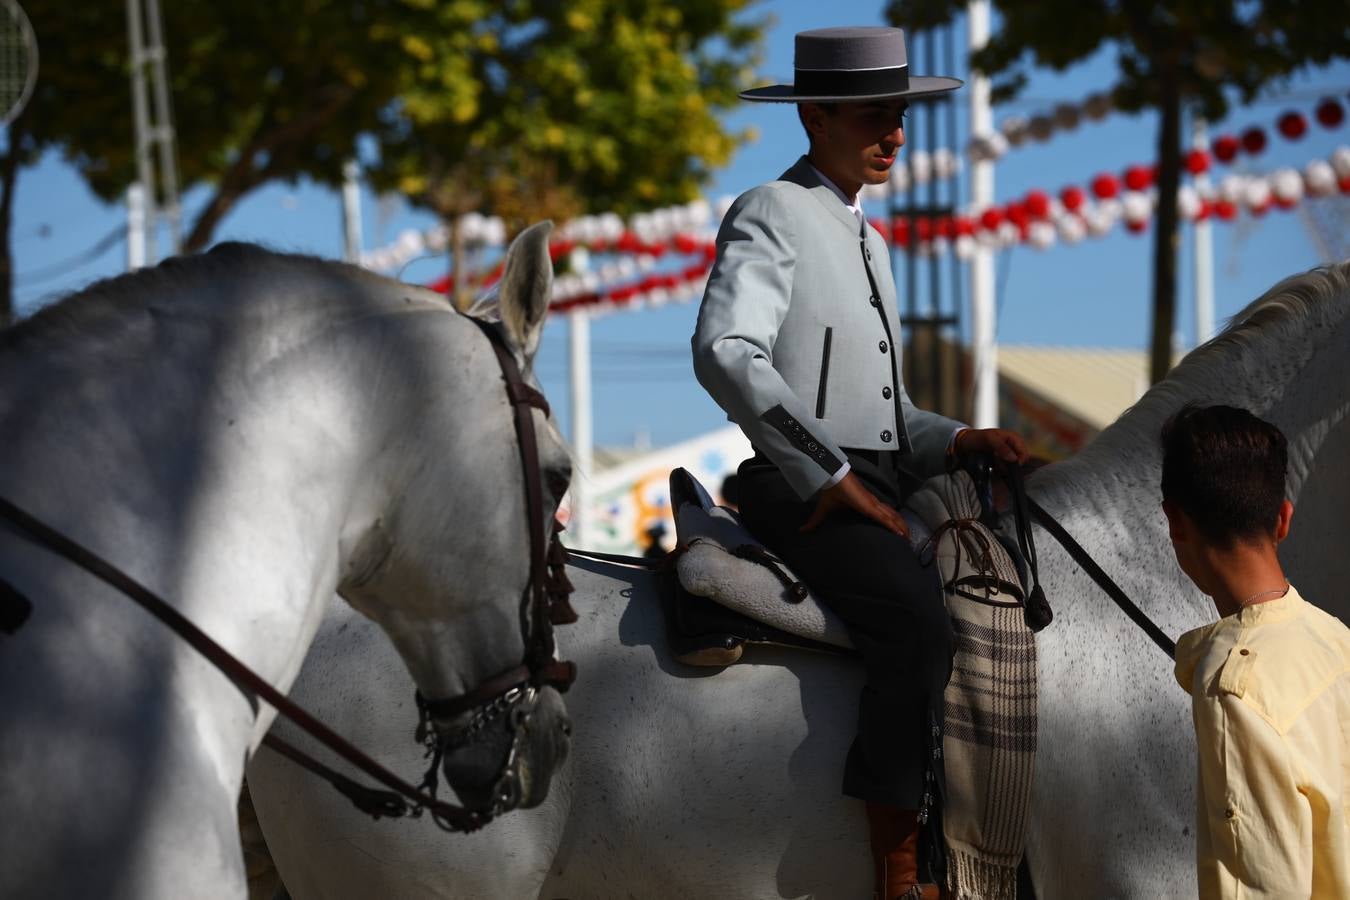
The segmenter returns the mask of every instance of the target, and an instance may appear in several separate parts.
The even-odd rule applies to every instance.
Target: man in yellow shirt
[[[1198,887],[1201,898],[1350,898],[1350,631],[1334,617],[1303,600],[1285,578],[1276,549],[1288,533],[1293,510],[1284,493],[1287,447],[1280,430],[1241,409],[1216,406],[1181,410],[1163,429],[1163,506],[1178,563],[1199,589],[1213,598],[1221,620],[1182,635],[1177,644],[1175,676],[1192,697],[1198,751],[1197,818]]]

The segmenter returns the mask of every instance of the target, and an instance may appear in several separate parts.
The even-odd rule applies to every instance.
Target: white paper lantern
[[[891,167],[889,178],[889,182],[892,188],[897,192],[903,193],[908,191],[910,187],[910,180],[908,166],[901,164],[896,164]]]
[[[1001,132],[996,131],[987,136],[992,160],[997,160],[1003,157],[1007,152],[1009,148],[1009,139]]]
[[[1093,121],[1097,121],[1108,115],[1114,107],[1113,100],[1109,94],[1100,92],[1094,92],[1085,99],[1082,105],[1082,111],[1084,116]]]
[[[1078,127],[1080,120],[1080,110],[1075,105],[1068,103],[1062,103],[1055,106],[1052,114],[1055,126],[1063,130],[1072,130]]]
[[[1230,174],[1223,177],[1219,182],[1218,193],[1219,198],[1230,203],[1239,203],[1244,194],[1245,177],[1237,174]]]
[[[687,207],[689,226],[691,230],[695,231],[707,228],[710,224],[713,210],[711,205],[705,198],[699,198],[689,203]]]
[[[909,163],[911,174],[915,184],[926,184],[932,177],[932,159],[926,151],[916,150],[910,156]]]
[[[1272,191],[1276,198],[1286,203],[1296,202],[1303,197],[1303,180],[1297,170],[1290,168],[1281,168],[1274,172],[1269,178]]]
[[[398,265],[403,260],[409,259],[423,251],[425,245],[422,233],[413,229],[405,229],[398,237],[396,245],[396,257],[399,261],[394,264]]]
[[[1336,149],[1333,153],[1330,160],[1332,166],[1338,178],[1345,178],[1350,177],[1350,147],[1342,146]]]
[[[967,154],[968,158],[975,162],[989,161],[995,159],[990,142],[987,136],[976,136],[971,139],[967,146]]]
[[[1335,172],[1331,164],[1325,160],[1313,160],[1305,167],[1303,175],[1306,191],[1311,196],[1321,196],[1332,192],[1336,189],[1337,181]]]
[[[1075,214],[1066,214],[1057,220],[1059,237],[1067,244],[1076,244],[1086,236],[1087,227],[1083,219]]]
[[[505,224],[501,218],[497,216],[490,216],[485,220],[484,235],[484,239],[487,244],[491,246],[500,246],[506,243],[506,229]]]
[[[1020,238],[1020,232],[1017,226],[1010,222],[1004,221],[998,226],[998,236],[1002,244],[1006,246],[1017,242]]]
[[[961,235],[956,238],[953,247],[953,251],[956,257],[964,261],[971,259],[974,255],[977,248],[977,244],[975,238],[970,235]]]
[[[1265,206],[1271,199],[1271,186],[1267,179],[1262,177],[1250,177],[1246,182],[1243,189],[1242,202],[1250,208],[1259,208]]]
[[[724,219],[731,206],[734,204],[736,197],[729,195],[722,195],[716,202],[714,209],[716,220],[719,224]]]
[[[1028,124],[1025,118],[1018,116],[1005,118],[1000,125],[1000,130],[1010,146],[1015,147],[1023,143],[1027,137]]]
[[[1182,185],[1178,187],[1177,200],[1177,206],[1179,215],[1188,220],[1195,220],[1203,208],[1202,202],[1196,190],[1191,185]]]
[[[1028,126],[1028,135],[1039,142],[1045,142],[1053,135],[1055,128],[1054,120],[1048,115],[1039,114],[1032,117]]]
[[[952,151],[948,148],[940,148],[933,154],[933,167],[936,178],[943,180],[954,178],[960,170],[960,162]]]
[[[1083,216],[1084,222],[1090,235],[1094,237],[1101,237],[1108,233],[1114,226],[1118,218],[1118,214],[1115,209],[1104,203]]]
[[[1032,246],[1039,250],[1044,250],[1054,245],[1056,234],[1056,229],[1051,223],[1044,221],[1036,221],[1029,228],[1028,239]]]
[[[1112,225],[1122,216],[1124,210],[1122,201],[1119,197],[1102,200],[1097,204],[1098,211],[1108,219]]]

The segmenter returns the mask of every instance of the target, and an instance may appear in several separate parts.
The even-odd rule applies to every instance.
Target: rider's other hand
[[[819,492],[816,507],[798,531],[805,534],[813,531],[833,512],[843,509],[851,509],[875,521],[892,532],[906,538],[909,534],[908,526],[897,510],[876,498],[851,470],[837,483]]]
[[[1024,464],[1030,459],[1024,440],[1018,433],[1000,428],[987,429],[965,429],[957,434],[953,448],[958,454],[983,452],[992,454],[995,459],[1006,464]]]

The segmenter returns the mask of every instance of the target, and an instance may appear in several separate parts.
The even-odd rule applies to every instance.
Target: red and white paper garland
[[[1068,243],[1105,235],[1120,221],[1133,233],[1145,232],[1157,202],[1153,167],[1131,166],[1121,178],[1111,174],[1096,175],[1087,189],[1068,185],[1055,196],[1040,190],[1030,191],[1020,200],[959,216],[935,219],[895,220],[888,229],[883,221],[872,222],[892,243],[903,247],[912,244],[921,255],[953,252],[960,258],[969,258],[978,245],[1000,248],[1021,242],[1043,250],[1061,240]],[[1338,147],[1329,158],[1310,161],[1302,170],[1285,167],[1264,175],[1229,174],[1203,192],[1190,185],[1180,186],[1177,206],[1182,217],[1193,222],[1210,216],[1230,221],[1242,210],[1253,216],[1263,216],[1272,206],[1291,210],[1305,197],[1323,197],[1337,192],[1350,194],[1350,147]]]

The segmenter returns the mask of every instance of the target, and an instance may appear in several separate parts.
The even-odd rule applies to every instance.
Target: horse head
[[[419,373],[412,383],[430,388],[390,402],[417,404],[412,431],[393,436],[394,446],[383,448],[371,502],[344,533],[344,575],[338,593],[382,625],[400,651],[418,687],[419,731],[463,804],[483,818],[543,802],[554,770],[566,759],[571,728],[559,693],[570,681],[570,666],[554,659],[548,595],[566,581],[546,575],[555,512],[571,478],[570,458],[531,369],[547,314],[553,272],[546,241],[552,226],[542,223],[523,232],[509,248],[498,290],[500,322],[486,323],[456,314],[398,340],[418,343],[438,334],[452,344],[441,360],[450,374]]]

